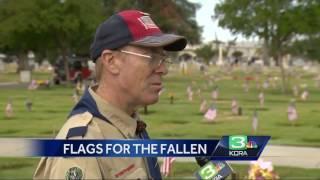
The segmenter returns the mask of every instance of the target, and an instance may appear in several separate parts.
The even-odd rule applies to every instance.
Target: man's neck
[[[109,87],[106,87],[102,84],[97,87],[95,91],[100,97],[112,105],[120,109],[125,112],[129,115],[131,116],[135,112],[136,108],[132,106],[130,106],[130,103],[126,102],[124,96],[114,91]]]

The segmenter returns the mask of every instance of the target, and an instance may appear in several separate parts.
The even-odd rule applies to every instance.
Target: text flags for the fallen
[[[208,122],[213,122],[215,119],[217,115],[217,110],[214,104],[211,105],[211,106],[207,111],[204,116],[205,120]]]
[[[260,92],[258,97],[259,99],[260,107],[263,107],[264,106],[265,96],[264,98],[264,93],[262,92]]]
[[[252,124],[253,133],[256,134],[258,129],[258,123],[259,119],[258,121],[258,115],[257,110],[255,110],[253,115]]]
[[[161,168],[161,173],[166,177],[168,177],[169,176],[171,171],[172,171],[173,161],[174,163],[175,159],[174,157],[165,157],[163,160],[163,162]]]
[[[297,109],[296,108],[294,102],[291,102],[289,106],[288,107],[287,114],[288,112],[288,119],[291,123],[293,125],[297,119],[298,117]]]

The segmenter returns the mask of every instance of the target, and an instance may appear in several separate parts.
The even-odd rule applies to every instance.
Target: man
[[[140,119],[137,113],[137,109],[146,105],[155,104],[158,100],[160,91],[163,87],[162,82],[162,76],[167,74],[165,51],[178,51],[184,49],[187,43],[184,37],[171,34],[164,34],[152,20],[147,13],[134,10],[126,10],[118,13],[112,16],[100,25],[97,29],[94,40],[90,48],[91,58],[96,62],[96,76],[98,85],[89,88],[71,112],[69,118],[60,131],[56,138],[59,139],[142,139],[149,138],[145,128],[146,126]],[[34,175],[35,179],[108,179],[161,179],[161,176],[156,158],[69,158],[58,157],[60,158],[42,158]]]

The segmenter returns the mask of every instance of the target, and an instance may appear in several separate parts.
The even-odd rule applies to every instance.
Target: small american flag
[[[191,91],[189,92],[188,93],[188,99],[189,101],[193,101],[193,92]]]
[[[269,87],[269,82],[267,81],[266,80],[263,84],[263,88],[266,89],[270,88]]]
[[[301,100],[306,101],[309,95],[309,92],[306,90],[305,89],[301,95]]]
[[[287,113],[288,111],[288,120],[292,122],[296,120],[297,120],[298,116],[298,114],[295,106],[293,103],[289,105],[288,108]]]
[[[258,129],[258,114],[256,110],[255,109],[252,121],[252,128],[254,133],[256,133]]]
[[[191,85],[189,85],[186,90],[187,94],[192,91],[192,89]]]
[[[13,107],[11,102],[8,102],[5,109],[5,113],[7,118],[9,118],[13,116]]]
[[[168,177],[170,173],[171,169],[172,171],[172,166],[175,159],[174,157],[165,157],[163,160],[163,162],[161,168],[161,173],[166,177]]]
[[[74,103],[78,103],[79,99],[79,97],[77,93],[74,93],[72,97],[74,101]]]
[[[215,117],[216,119],[217,114],[217,110],[213,104],[207,111],[204,116],[206,120],[210,121],[214,121]]]
[[[203,100],[200,106],[200,109],[199,109],[201,113],[205,113],[207,110],[207,101],[205,100]]]
[[[31,100],[29,99],[27,99],[25,103],[25,104],[27,111],[30,111],[28,112],[32,111],[32,106],[33,104]]]
[[[264,106],[265,96],[264,98],[264,93],[262,92],[260,92],[259,96],[260,106],[263,107]]]
[[[233,115],[234,113],[234,115],[238,114],[238,110],[239,108],[237,100],[234,98],[233,99],[231,105],[231,110]]]
[[[299,95],[299,91],[298,86],[294,85],[296,86],[292,86],[294,87],[292,88],[294,96],[298,96]]]
[[[216,89],[212,91],[212,98],[213,100],[217,100],[218,98],[218,90]]]
[[[249,85],[247,81],[243,84],[244,92],[248,93],[246,92],[249,92]]]

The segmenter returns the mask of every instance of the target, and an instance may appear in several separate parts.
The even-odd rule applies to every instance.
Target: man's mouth
[[[151,87],[155,88],[159,91],[163,88],[162,85],[162,83],[160,82],[156,82],[158,83],[151,83]]]

